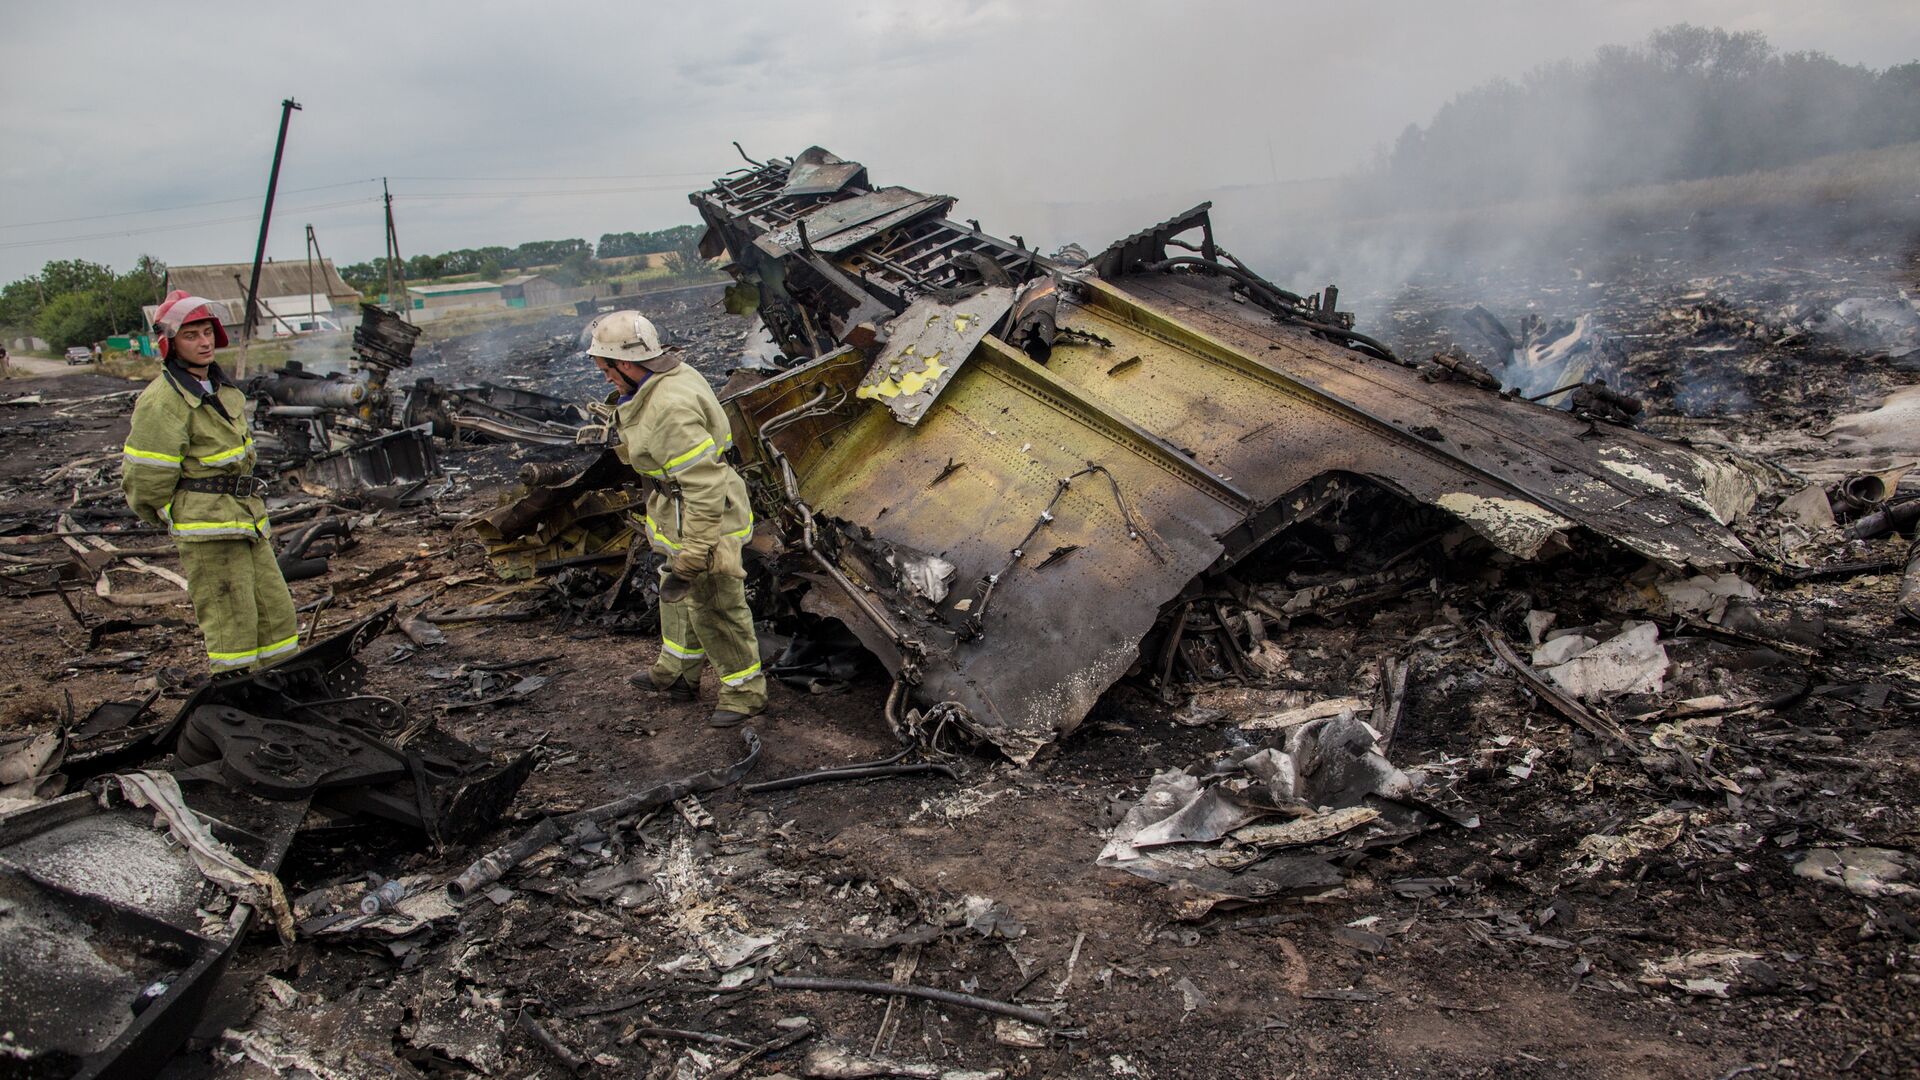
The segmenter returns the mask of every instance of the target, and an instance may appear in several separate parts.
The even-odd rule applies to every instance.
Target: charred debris
[[[460,842],[490,830],[534,766],[533,754],[489,755],[439,730],[431,717],[413,717],[393,698],[363,692],[358,651],[390,627],[392,608],[343,628],[269,671],[206,683],[169,716],[156,709],[157,692],[140,701],[102,704],[79,725],[80,741],[35,767],[92,787],[0,814],[0,961],[4,961],[0,1014],[8,1057],[35,1076],[149,1076],[192,1032],[234,950],[249,930],[267,927],[283,942],[342,926],[347,918],[299,923],[276,874],[298,831],[327,829],[355,819],[377,821],[421,847]],[[412,904],[405,884],[395,884],[357,915],[361,922],[406,915]]]
[[[1763,467],[1646,436],[1627,425],[1639,406],[1551,349],[1521,348],[1499,374],[1457,351],[1411,361],[1355,328],[1332,287],[1304,297],[1265,281],[1217,244],[1205,205],[1117,242],[1095,257],[1047,256],[948,217],[953,199],[870,183],[865,168],[815,148],[792,160],[753,165],[691,197],[708,227],[703,252],[729,260],[731,309],[755,312],[780,354],[772,369],[736,371],[725,399],[757,504],[762,599],[794,622],[845,625],[902,685],[908,714],[942,716],[950,728],[1023,762],[1081,723],[1103,693],[1129,675],[1166,694],[1197,679],[1259,680],[1270,639],[1300,613],[1391,596],[1429,576],[1435,560],[1532,560],[1605,549],[1636,555],[1665,573],[1726,572],[1755,558],[1734,530],[1768,480]],[[601,568],[587,605],[610,613],[650,578],[626,520],[619,467],[604,461],[555,485],[544,470],[526,474],[530,495],[479,520],[500,571],[515,576]],[[1529,403],[1522,391],[1541,381],[1561,387],[1567,409]],[[1329,568],[1273,581],[1306,558]],[[1396,551],[1352,549],[1361,535]]]
[[[444,386],[429,378],[417,378],[405,389],[389,382],[410,366],[421,329],[380,306],[362,303],[362,319],[353,336],[353,362],[345,372],[317,374],[294,362],[283,369],[254,376],[245,387],[255,403],[256,428],[263,433],[262,452],[291,483],[315,495],[349,494],[397,504],[443,479],[433,439],[438,438],[458,445],[492,441],[549,446],[573,446],[587,417],[580,407],[561,398],[485,381]]]
[[[336,583],[306,610],[309,648],[265,672],[194,688],[162,675],[143,699],[104,703],[55,734],[0,746],[0,1050],[46,1076],[145,1075],[188,1037],[248,930],[387,950],[420,989],[397,1035],[375,1025],[370,1044],[438,1069],[498,1072],[510,1040],[569,1073],[618,1068],[637,1041],[685,1075],[733,1075],[767,1057],[811,1075],[993,1076],[884,1055],[908,1002],[980,1015],[1001,1055],[1069,1045],[1089,1024],[1074,983],[1086,932],[1042,964],[1007,904],[769,866],[789,826],[758,810],[715,847],[701,796],[907,776],[1008,776],[1012,799],[1077,728],[1125,733],[1136,704],[1222,738],[1213,751],[1138,764],[1136,790],[1109,795],[1093,866],[1153,883],[1166,913],[1152,939],[1191,948],[1235,910],[1300,897],[1332,902],[1371,859],[1388,906],[1336,930],[1341,947],[1378,957],[1425,917],[1456,920],[1489,949],[1580,951],[1572,982],[1595,993],[1727,997],[1781,991],[1792,956],[1721,948],[1626,960],[1561,935],[1571,907],[1499,908],[1486,872],[1423,872],[1399,848],[1419,834],[1481,830],[1462,781],[1521,789],[1551,761],[1579,783],[1527,808],[1575,829],[1572,866],[1548,869],[1508,821],[1490,862],[1534,890],[1672,864],[1716,868],[1778,848],[1810,885],[1880,901],[1912,895],[1920,863],[1834,820],[1790,770],[1835,764],[1839,738],[1777,712],[1874,717],[1911,699],[1837,593],[1810,607],[1769,595],[1809,585],[1897,581],[1897,608],[1920,621],[1920,565],[1909,542],[1920,508],[1900,461],[1834,467],[1814,480],[1716,442],[1649,435],[1628,358],[1589,324],[1466,318],[1483,345],[1403,356],[1356,325],[1332,286],[1304,296],[1271,283],[1220,246],[1203,205],[1102,250],[1042,253],[950,217],[954,199],[872,184],[864,167],[814,147],[790,160],[754,162],[690,196],[733,280],[722,303],[757,320],[723,394],[757,517],[749,581],[770,671],[808,696],[841,692],[881,668],[892,753],[875,760],[758,778],[765,731],[708,765],[598,804],[510,805],[551,751],[488,751],[447,732],[454,718],[547,692],[559,654],[427,673],[465,691],[436,718],[365,687],[366,653],[384,633],[396,665],[466,625],[525,635],[657,629],[654,559],[639,531],[641,492],[612,452],[568,321],[506,357],[556,393],[459,377],[412,379],[418,330],[376,307],[366,310],[348,373],[279,372],[251,380],[289,580],[324,577],[386,508],[412,506],[484,553],[488,573],[439,574],[425,547]],[[115,635],[181,624],[142,612],[180,599],[157,550],[127,545],[112,511],[111,453],[43,476],[62,501],[53,525],[0,517],[9,596],[57,593],[89,638],[74,668],[138,670],[140,655],[110,650]],[[661,917],[644,983],[571,1002],[529,983],[543,956],[519,936],[529,894],[582,907],[572,934],[607,938],[600,909]],[[676,997],[757,991],[865,994],[890,1001],[870,1050],[817,1043],[814,1021],[782,1016],[775,1033],[671,1027]],[[347,877],[289,899],[276,876],[296,838],[352,825],[436,857],[429,872]],[[224,1036],[238,1055],[275,1068],[310,1067],[326,1055],[296,1016],[345,1009],[270,978],[273,1023]],[[458,520],[432,505],[451,486],[440,458],[482,442],[511,449],[512,492]],[[1427,742],[1417,764],[1399,750],[1423,700],[1478,715],[1532,714],[1508,733]],[[912,975],[920,955],[1003,947],[1017,969],[997,995]],[[391,596],[412,584],[428,594],[318,635],[330,602]],[[808,975],[819,963],[898,948],[891,980]],[[839,936],[769,917],[766,897],[809,904]],[[1183,1018],[1212,1008],[1199,970],[1173,985]],[[1913,934],[1884,902],[1862,924],[1863,941]],[[1358,1005],[1381,995],[1358,986],[1300,989],[1301,998]],[[616,1043],[585,1050],[598,1028],[640,1010]],[[1157,978],[1112,959],[1098,986]],[[431,949],[448,930],[503,951]],[[1251,933],[1301,916],[1255,914],[1230,925]],[[71,591],[91,588],[116,617],[87,614]],[[487,595],[457,604],[443,594],[475,584]],[[1606,790],[1605,814],[1578,805]]]

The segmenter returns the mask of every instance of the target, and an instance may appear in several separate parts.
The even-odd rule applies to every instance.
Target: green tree
[[[142,304],[156,304],[164,298],[164,284],[166,279],[167,267],[165,263],[150,254],[143,254],[136,259],[134,268],[128,276],[136,277],[145,283],[147,297]]]
[[[29,277],[9,283],[0,290],[0,328],[16,331],[25,331],[31,328],[43,304],[42,291],[38,277]]]
[[[42,289],[49,302],[61,294],[82,292],[92,289],[103,288],[111,283],[113,276],[109,266],[76,259],[48,261],[38,277]]]
[[[664,258],[665,267],[673,276],[683,278],[697,278],[707,276],[712,270],[699,250],[700,231],[690,227],[678,236],[676,245]]]
[[[558,266],[549,272],[553,280],[565,286],[575,286],[591,281],[599,280],[605,276],[600,264],[596,263],[586,249],[582,248],[568,253],[560,262]]]
[[[56,350],[91,344],[106,337],[112,330],[108,312],[108,300],[103,289],[61,293],[47,303],[39,313],[34,323],[34,333],[45,340]]]

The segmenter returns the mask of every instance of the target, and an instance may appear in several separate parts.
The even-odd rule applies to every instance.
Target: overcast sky
[[[659,3],[89,3],[7,4],[0,14],[0,282],[31,274],[50,258],[84,257],[124,269],[143,251],[175,264],[250,260],[282,97],[296,98],[268,255],[299,260],[310,222],[325,254],[345,264],[381,254],[378,176],[391,176],[402,254],[664,227],[696,220],[685,193],[737,164],[732,138],[756,156],[793,154],[815,142],[868,165],[875,180],[959,196],[958,215],[1048,246],[1073,238],[1096,250],[1113,236],[1049,236],[1050,204],[1128,201],[1173,192],[1345,173],[1462,89],[1680,22],[1764,32],[1782,50],[1812,49],[1877,68],[1920,57],[1920,5],[1908,0],[1757,4],[1714,0],[1620,0],[1583,4],[1469,0],[1354,3],[923,2]]]

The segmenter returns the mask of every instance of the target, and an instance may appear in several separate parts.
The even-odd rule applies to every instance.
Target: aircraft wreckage
[[[491,828],[534,768],[535,755],[484,753],[386,697],[364,692],[360,650],[395,624],[390,606],[264,670],[204,683],[169,720],[156,714],[157,689],[140,701],[103,703],[75,731],[91,748],[65,758],[64,772],[93,786],[0,816],[0,1059],[6,1076],[81,1078],[151,1076],[195,1028],[237,946],[251,927],[270,926],[287,942],[297,932],[292,908],[276,874],[298,832],[361,823],[401,840],[437,845],[464,841]],[[327,930],[323,920],[298,925],[302,935]],[[361,912],[367,920],[393,913],[391,906]]]
[[[948,218],[954,199],[870,183],[866,169],[815,147],[788,161],[755,162],[690,197],[707,225],[702,254],[728,257],[733,310],[755,309],[793,366],[723,396],[764,531],[776,531],[809,586],[803,608],[844,622],[907,689],[909,701],[951,718],[1021,762],[1076,726],[1112,683],[1173,653],[1190,603],[1218,576],[1293,526],[1374,488],[1453,516],[1502,551],[1527,559],[1562,551],[1584,529],[1672,569],[1729,565],[1750,556],[1727,526],[1753,503],[1758,486],[1737,466],[1619,425],[1638,404],[1596,382],[1579,388],[1570,412],[1525,402],[1468,358],[1444,355],[1414,365],[1356,329],[1333,289],[1298,296],[1262,278],[1217,245],[1205,205],[1119,241],[1091,260],[1045,255]],[[524,504],[492,515],[485,530],[497,540],[532,535],[570,493],[543,486]],[[597,488],[595,469],[568,487]]]

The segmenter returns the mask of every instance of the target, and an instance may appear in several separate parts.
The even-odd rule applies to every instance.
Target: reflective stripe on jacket
[[[705,376],[684,363],[667,372],[650,376],[631,399],[615,408],[615,422],[621,437],[616,451],[637,473],[656,481],[643,519],[652,548],[669,555],[690,538],[715,543],[725,539],[743,543],[751,536],[753,521],[745,482],[722,456],[733,446],[730,424]]]
[[[215,376],[215,395],[206,398],[170,365],[138,396],[123,453],[122,487],[130,507],[145,522],[166,527],[174,538],[187,541],[263,537],[270,532],[264,502],[258,498],[178,490],[178,479],[251,474],[257,457],[245,413],[245,395],[222,375]]]

